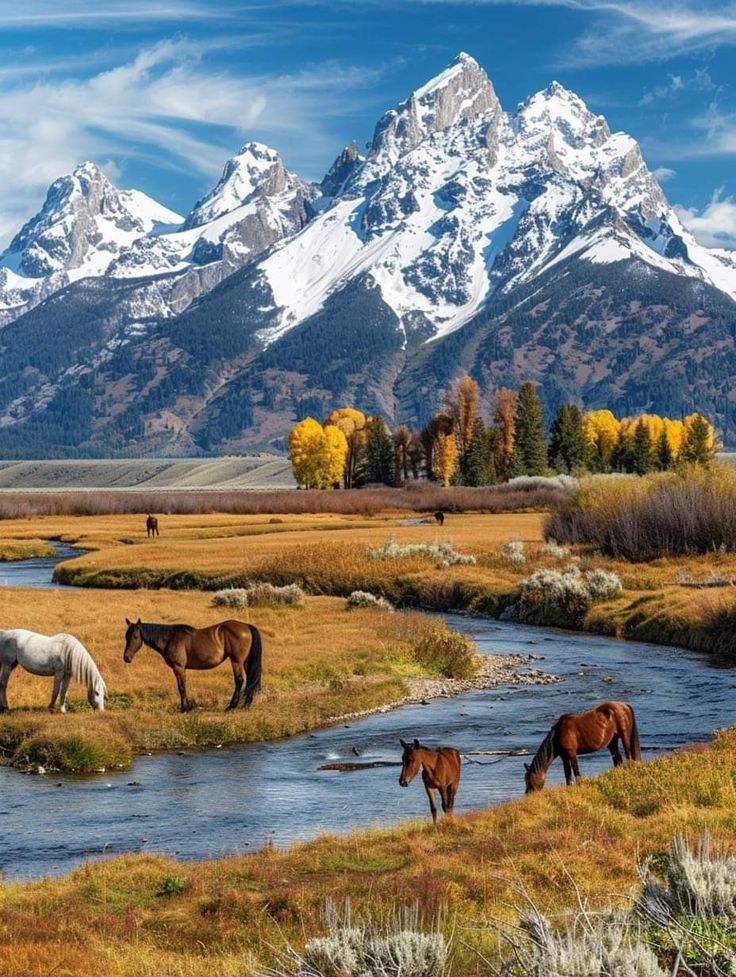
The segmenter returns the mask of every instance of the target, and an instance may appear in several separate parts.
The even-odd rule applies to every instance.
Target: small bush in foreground
[[[281,966],[260,977],[443,977],[448,959],[448,943],[439,931],[421,932],[418,928],[418,914],[409,912],[396,915],[385,928],[374,924],[352,924],[341,925],[335,920],[333,911],[327,936],[308,938],[303,955],[288,947]]]
[[[302,604],[305,596],[303,590],[296,584],[277,586],[263,582],[253,584],[246,588],[228,588],[215,592],[212,601],[213,605],[235,608],[243,608],[259,606],[271,606],[275,605],[298,606]]]
[[[365,591],[355,590],[346,598],[346,609],[367,608],[373,608],[393,612],[394,608],[392,604],[384,598]]]
[[[473,641],[465,635],[452,631],[443,625],[434,628],[430,633],[422,637],[415,647],[413,652],[415,659],[427,669],[447,678],[466,679],[474,677],[479,671],[480,663]]]
[[[655,954],[641,939],[640,935],[627,917],[585,917],[572,929],[553,933],[543,916],[522,919],[521,928],[526,937],[520,941],[516,949],[516,960],[506,968],[505,973],[512,977],[615,977],[666,977],[666,973],[660,966]]]
[[[381,547],[369,547],[366,552],[370,559],[393,559],[416,556],[427,556],[439,560],[439,565],[444,567],[458,565],[476,565],[476,556],[455,552],[451,542],[435,542],[431,544],[423,543],[398,544],[394,537],[389,537]]]

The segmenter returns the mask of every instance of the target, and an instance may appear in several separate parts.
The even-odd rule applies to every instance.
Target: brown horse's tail
[[[639,761],[641,760],[641,752],[639,734],[635,714],[633,708],[629,706],[632,724],[631,729],[630,746],[631,754],[633,759]]]
[[[260,690],[261,684],[262,662],[262,644],[260,632],[254,625],[249,624],[252,638],[251,645],[246,664],[246,674],[245,705],[250,705],[255,694]]]

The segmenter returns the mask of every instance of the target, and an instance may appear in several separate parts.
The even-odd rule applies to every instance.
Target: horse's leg
[[[572,768],[576,781],[581,778],[577,755],[575,754],[571,754],[570,761]]]
[[[245,670],[242,663],[233,658],[231,661],[235,686],[234,692],[226,711],[231,710],[237,707],[240,701],[242,691],[245,681]]]
[[[192,710],[192,705],[187,696],[186,689],[185,668],[179,665],[172,665],[176,679],[181,701],[180,711],[184,713]]]
[[[66,702],[68,689],[71,679],[71,672],[65,671],[62,677],[60,691],[60,712],[65,713],[66,711]]]
[[[608,748],[612,756],[614,767],[620,765],[623,761],[619,747],[619,738],[616,734],[609,744]],[[628,760],[629,756],[629,753],[623,740],[620,741],[624,743],[624,747]]]
[[[440,787],[440,799],[442,802],[442,813],[446,815],[449,808],[449,801],[447,797],[447,786],[443,787]]]
[[[9,711],[9,706],[7,698],[7,687],[10,676],[12,672],[17,666],[17,661],[10,663],[4,663],[0,669],[0,713]]]
[[[54,712],[56,702],[60,692],[64,671],[63,666],[55,671],[51,700],[49,704],[49,711]]]
[[[447,795],[447,814],[452,815],[454,808],[454,804],[456,789],[454,785],[448,784],[446,789]]]
[[[562,756],[563,765],[566,783],[569,786],[573,785],[572,767],[569,755],[567,753],[563,753]]]
[[[425,784],[425,789],[428,797],[432,819],[435,824],[437,820],[437,810],[434,798],[434,789]]]

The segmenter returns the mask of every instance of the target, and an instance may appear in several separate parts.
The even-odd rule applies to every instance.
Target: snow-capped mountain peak
[[[27,222],[0,257],[0,265],[27,279],[37,279],[63,273],[71,278],[102,273],[117,255],[141,236],[150,232],[158,225],[180,224],[183,219],[140,191],[118,191],[94,162],[87,161],[78,165],[72,173],[59,178],[51,185],[41,211]]]
[[[412,93],[394,109],[387,112],[378,122],[367,156],[372,172],[389,167],[433,134],[447,130],[464,122],[475,119],[485,113],[500,111],[500,105],[492,85],[486,73],[472,57],[461,53],[438,75]]]
[[[200,226],[245,204],[257,193],[267,196],[275,196],[286,188],[288,178],[281,157],[276,151],[261,143],[249,141],[240,151],[226,163],[222,177],[214,188],[196,204],[186,221],[187,228]]]

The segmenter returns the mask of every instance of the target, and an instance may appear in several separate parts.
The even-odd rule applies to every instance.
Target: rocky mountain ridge
[[[178,216],[101,182],[74,219],[52,220],[57,193],[0,257],[0,320],[9,323],[0,333],[7,373],[0,383],[0,449],[19,452],[35,438],[51,452],[147,451],[208,452],[277,444],[296,417],[350,401],[394,420],[423,422],[451,376],[469,369],[487,390],[528,377],[538,380],[550,410],[561,398],[626,411],[653,409],[674,413],[698,407],[711,413],[727,437],[736,432],[736,405],[729,394],[736,371],[736,261],[730,253],[702,248],[683,227],[631,137],[611,129],[574,94],[554,82],[510,112],[504,111],[485,71],[469,56],[461,53],[446,69],[380,118],[364,155],[353,142],[343,150],[318,187],[290,174],[274,149],[252,142],[227,163],[219,183],[175,227],[162,222]],[[61,354],[22,361],[33,340],[74,319]],[[24,307],[18,304],[28,281],[37,282]]]

